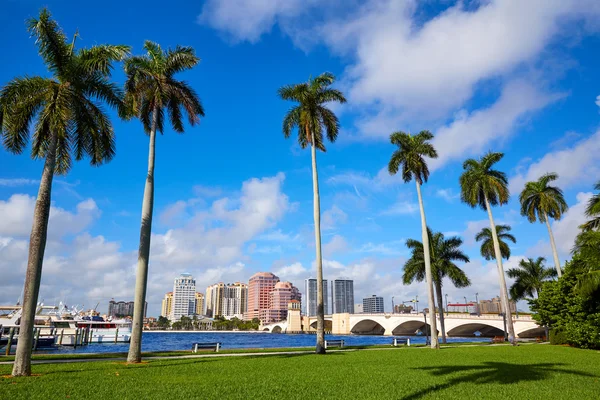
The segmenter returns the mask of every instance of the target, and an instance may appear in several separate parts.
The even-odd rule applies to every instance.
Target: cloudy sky
[[[192,45],[203,60],[198,68],[181,76],[200,93],[207,115],[200,125],[178,136],[169,128],[157,141],[155,217],[152,240],[148,298],[150,316],[159,314],[161,296],[172,288],[173,280],[181,272],[192,272],[200,289],[216,282],[245,281],[256,271],[270,271],[302,288],[303,279],[315,274],[310,154],[281,134],[281,121],[290,105],[276,98],[279,86],[300,82],[327,70],[336,75],[349,103],[335,106],[343,127],[338,141],[319,157],[325,278],[354,278],[357,299],[374,294],[384,296],[386,306],[419,296],[424,305],[425,284],[401,285],[402,266],[408,255],[404,243],[407,238],[421,238],[415,187],[387,174],[386,166],[393,149],[388,138],[393,131],[432,130],[439,158],[431,162],[432,176],[423,189],[428,221],[433,230],[463,237],[471,262],[463,266],[474,285],[459,291],[446,284],[449,301],[492,297],[499,293],[495,266],[481,258],[473,235],[488,224],[486,213],[460,204],[458,181],[463,160],[493,150],[507,153],[498,167],[510,176],[511,203],[493,210],[498,222],[510,224],[518,241],[505,268],[515,267],[523,257],[551,256],[545,225],[529,223],[519,215],[518,194],[524,183],[548,172],[557,172],[571,210],[553,226],[562,261],[566,259],[600,168],[600,2],[593,0],[421,0],[240,0],[174,1],[167,7],[152,7],[153,1],[106,1],[100,6],[56,0],[8,0],[0,16],[1,45],[13,62],[0,64],[0,86],[15,76],[47,74],[23,22],[46,4],[69,36],[79,29],[78,45],[89,46],[99,43],[129,43],[137,54],[146,38],[166,46]],[[117,138],[117,158],[98,169],[80,161],[68,175],[56,178],[40,298],[49,303],[64,301],[106,310],[110,298],[129,300],[133,296],[140,213],[147,162],[147,138],[138,122],[120,122],[112,112]],[[33,209],[43,163],[26,155],[12,155],[0,147],[0,304],[14,303],[22,292]],[[121,71],[113,79],[122,84]]]

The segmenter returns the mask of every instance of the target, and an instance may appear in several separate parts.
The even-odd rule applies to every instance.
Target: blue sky
[[[566,259],[599,168],[600,6],[594,1],[386,1],[382,0],[321,2],[310,0],[176,2],[167,7],[155,1],[104,2],[102,7],[77,2],[23,0],[5,2],[0,20],[3,51],[14,61],[0,64],[0,86],[16,76],[47,74],[23,22],[47,5],[69,37],[79,30],[78,46],[107,43],[131,45],[138,54],[147,38],[164,46],[192,45],[203,61],[197,68],[180,76],[196,89],[205,105],[206,119],[180,136],[168,129],[157,140],[155,216],[150,270],[149,313],[158,314],[161,298],[180,272],[191,272],[201,288],[218,281],[247,280],[253,272],[269,270],[301,287],[303,279],[315,274],[310,154],[282,136],[280,123],[289,105],[277,98],[277,88],[330,70],[349,100],[345,106],[333,106],[342,124],[340,138],[318,157],[321,190],[325,278],[354,277],[357,300],[371,294],[384,295],[388,309],[392,295],[397,301],[426,296],[423,283],[403,287],[400,276],[407,253],[403,241],[421,236],[414,183],[404,184],[384,170],[393,150],[388,139],[390,132],[432,130],[440,159],[431,162],[433,173],[423,192],[429,225],[435,230],[463,237],[471,262],[465,267],[474,285],[460,291],[445,285],[451,301],[498,294],[496,267],[480,257],[472,236],[487,224],[486,213],[460,204],[458,182],[462,161],[493,149],[507,154],[498,166],[508,174],[513,197],[508,205],[493,210],[497,220],[511,225],[518,241],[505,267],[515,267],[522,257],[546,256],[552,266],[546,228],[519,217],[517,197],[524,183],[548,172],[557,172],[571,210],[553,225],[562,260]],[[94,169],[86,161],[77,163],[68,175],[56,179],[53,191],[53,208],[41,293],[46,302],[61,300],[105,309],[109,298],[132,298],[142,194],[147,163],[147,139],[137,121],[123,123],[111,112],[117,137],[117,156],[110,164]],[[0,304],[16,301],[23,283],[32,211],[42,164],[25,154],[16,156],[0,149],[0,272],[3,277]],[[114,78],[120,84],[124,79],[118,64]]]

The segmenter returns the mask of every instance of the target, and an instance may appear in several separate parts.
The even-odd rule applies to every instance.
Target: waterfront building
[[[305,280],[305,291],[306,313],[307,316],[317,316],[317,278],[310,278]],[[323,281],[323,290],[324,314],[328,314],[328,298],[327,281],[325,278]]]
[[[274,322],[278,322],[286,319],[288,312],[288,304],[293,300],[301,301],[301,295],[299,290],[290,282],[278,282],[269,294],[269,301],[268,308],[262,309],[259,313],[259,318],[262,324],[268,324]]]
[[[169,320],[176,321],[180,320],[182,316],[190,317],[194,315],[196,310],[196,284],[194,278],[188,273],[184,273],[174,280],[173,299],[173,305]]]
[[[378,313],[384,313],[384,305],[383,298],[375,295],[363,299],[363,313],[373,314]]]
[[[114,298],[109,301],[108,311],[107,316],[115,318],[133,317],[134,303],[133,301],[126,302],[124,301],[115,301]],[[146,316],[147,302],[145,302],[144,313],[144,317]]]
[[[287,321],[287,329],[286,333],[302,333],[301,303],[301,301],[295,299],[288,302]]]
[[[173,300],[173,292],[170,292],[166,293],[162,301],[161,308],[161,313],[160,315],[166,318],[170,318],[171,314],[172,314]]]
[[[248,294],[248,286],[244,283],[238,282],[231,284],[225,284],[221,282],[208,287],[206,293],[206,306],[207,308],[206,315],[210,317],[215,317],[222,316],[226,318],[231,318],[235,317],[242,319],[247,308]]]
[[[275,275],[269,272],[258,272],[250,278],[248,286],[247,309],[244,315],[244,320],[251,320],[255,318],[260,318],[260,311],[269,308],[270,292],[274,290],[275,285],[279,282],[279,278]]]
[[[497,314],[501,313],[503,309],[500,297],[498,296],[489,300],[480,300],[478,306],[481,314]],[[509,303],[510,309],[512,313],[516,313],[516,302],[511,300]]]
[[[396,304],[394,307],[394,313],[398,313],[403,314],[401,313],[407,314],[411,313],[413,311],[413,307],[409,305],[408,306],[404,304]]]
[[[195,297],[195,314],[201,317],[204,313],[204,294],[200,293],[201,292],[196,292]]]
[[[358,303],[354,305],[355,313],[363,313],[363,305],[362,303]]]
[[[336,279],[331,282],[331,294],[332,314],[339,313],[347,313],[354,314],[354,295],[353,280],[345,279]]]
[[[468,302],[466,303],[451,303],[447,304],[447,311],[449,312],[464,313],[477,313],[477,304],[474,302]]]

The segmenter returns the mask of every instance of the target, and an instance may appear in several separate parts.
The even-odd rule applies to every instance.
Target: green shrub
[[[549,335],[550,344],[555,345],[560,345],[569,344],[568,341],[566,333],[562,330],[558,329],[554,329],[550,330]]]

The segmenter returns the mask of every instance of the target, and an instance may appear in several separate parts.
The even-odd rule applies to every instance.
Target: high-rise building
[[[277,276],[269,272],[260,272],[255,274],[250,278],[248,286],[248,293],[247,310],[244,314],[244,320],[251,320],[255,318],[260,318],[260,311],[269,308],[269,303],[270,293],[274,288],[279,279]]]
[[[174,280],[173,299],[173,305],[170,320],[177,321],[183,316],[189,317],[194,315],[196,310],[196,287],[194,278],[188,273],[184,273]]]
[[[292,282],[278,282],[269,294],[269,303],[268,308],[260,310],[259,314],[259,318],[262,324],[267,324],[284,320],[287,318],[288,309],[288,305],[292,300],[301,301],[301,294],[297,287],[293,286]]]
[[[375,295],[363,299],[363,313],[371,314],[380,313],[384,313],[384,305],[383,298]]]
[[[196,300],[195,307],[195,314],[201,317],[204,313],[204,294],[200,293],[201,292],[196,292],[195,297],[195,302]]]
[[[166,318],[170,318],[171,314],[172,314],[173,300],[173,292],[170,292],[166,293],[162,301],[161,310],[161,316],[165,317]]]
[[[305,279],[305,291],[306,315],[311,316],[317,316],[317,279],[313,278]],[[325,278],[323,281],[323,294],[324,310],[324,314],[328,314],[328,298],[327,281]]]
[[[213,317],[222,316],[228,318],[236,317],[241,319],[246,311],[248,298],[248,284],[237,282],[233,284],[225,284],[221,282],[208,287],[206,293],[206,305],[207,309],[206,316]]]
[[[336,279],[331,282],[332,314],[341,313],[347,313],[354,314],[354,297],[353,280],[345,279]]]
[[[108,311],[107,315],[115,318],[132,317],[134,310],[134,302],[132,301],[127,302],[123,301],[118,301],[118,302],[113,299],[109,302]],[[144,313],[144,317],[146,316],[147,302],[145,302]]]

